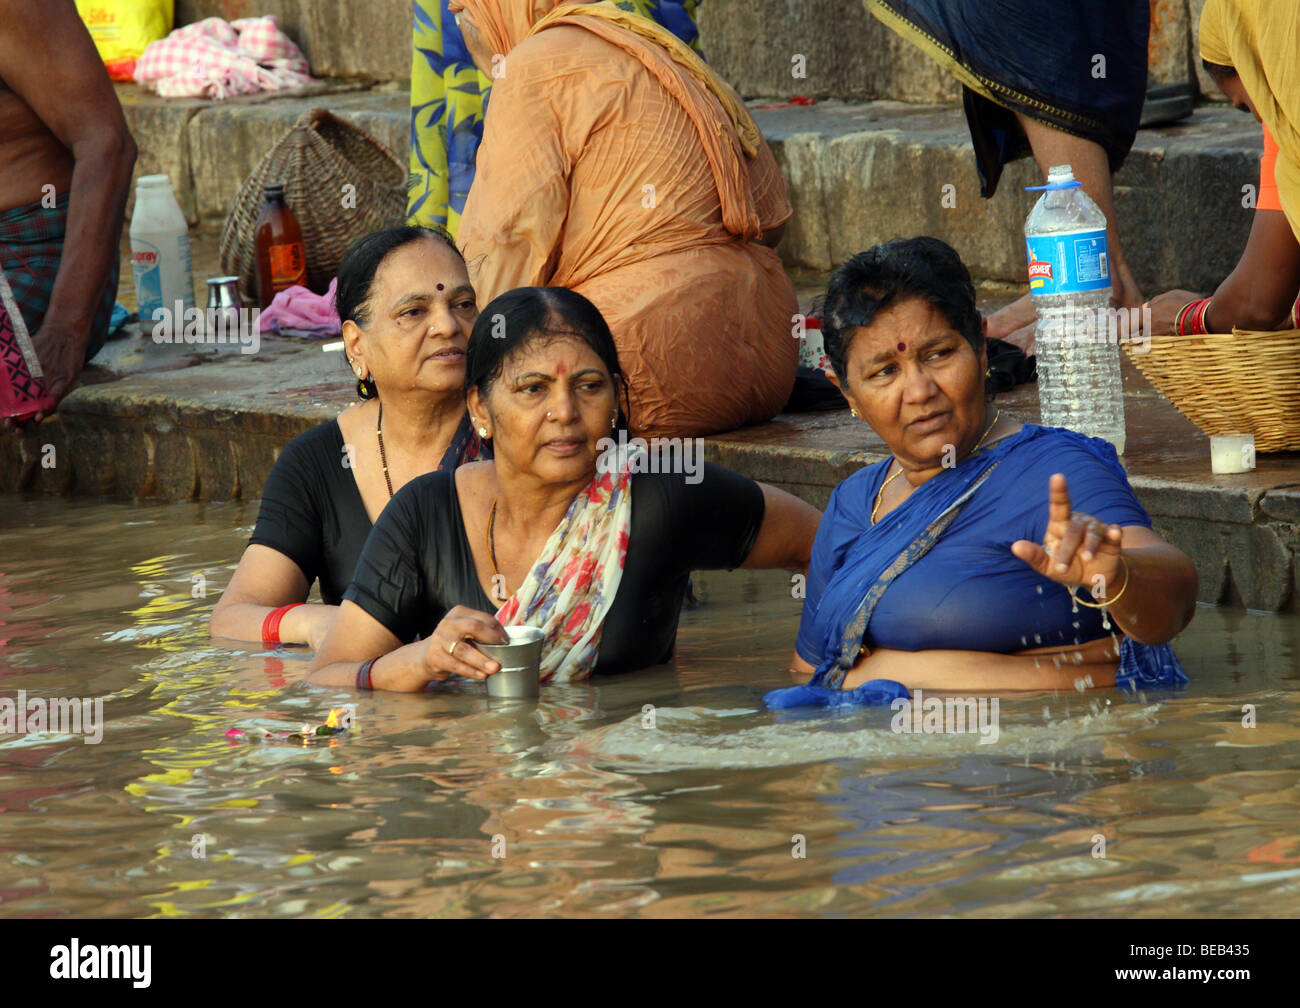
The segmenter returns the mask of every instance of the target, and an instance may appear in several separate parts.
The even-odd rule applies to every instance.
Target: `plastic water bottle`
[[[1035,339],[1041,419],[1044,426],[1062,427],[1107,440],[1123,455],[1126,439],[1116,315],[1111,308],[1111,287],[1105,215],[1082,189],[1068,165],[1050,168],[1048,185],[1028,188],[1044,192],[1026,220],[1029,283],[1038,318]]]
[[[194,307],[191,255],[187,224],[176,200],[168,175],[160,174],[140,177],[137,183],[135,204],[129,232],[132,262],[139,314],[143,331],[158,334],[157,326],[170,320],[171,329],[160,342],[179,342],[185,321],[185,313]]]

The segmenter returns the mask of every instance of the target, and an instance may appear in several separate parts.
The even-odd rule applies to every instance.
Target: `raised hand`
[[[1120,526],[1101,522],[1089,515],[1072,510],[1065,476],[1057,473],[1049,481],[1049,518],[1042,545],[1021,539],[1010,546],[1013,554],[1047,578],[1070,587],[1082,585],[1089,590],[1098,603],[1113,597],[1124,587],[1125,573],[1121,547],[1123,533]]]

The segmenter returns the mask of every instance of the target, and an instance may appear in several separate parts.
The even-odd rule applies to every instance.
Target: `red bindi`
[[[906,344],[902,342],[898,342],[897,348],[899,352],[906,352]]]
[[[562,376],[565,374],[566,370],[565,366],[562,364],[558,364],[558,374]]]

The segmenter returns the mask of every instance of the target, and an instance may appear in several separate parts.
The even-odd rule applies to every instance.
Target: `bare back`
[[[74,162],[71,154],[55,137],[24,101],[6,87],[0,79],[0,211],[36,202],[42,198],[44,185],[52,184],[58,193],[65,193],[70,186]]]

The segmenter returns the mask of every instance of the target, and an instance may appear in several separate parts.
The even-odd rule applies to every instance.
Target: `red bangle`
[[[1190,302],[1181,309],[1176,317],[1175,326],[1176,332],[1181,336],[1206,334],[1205,317],[1213,297],[1207,297],[1196,301]]]
[[[293,603],[274,609],[268,613],[264,620],[261,633],[263,645],[268,648],[274,647],[280,644],[279,628],[284,615],[291,610],[306,603]]]

